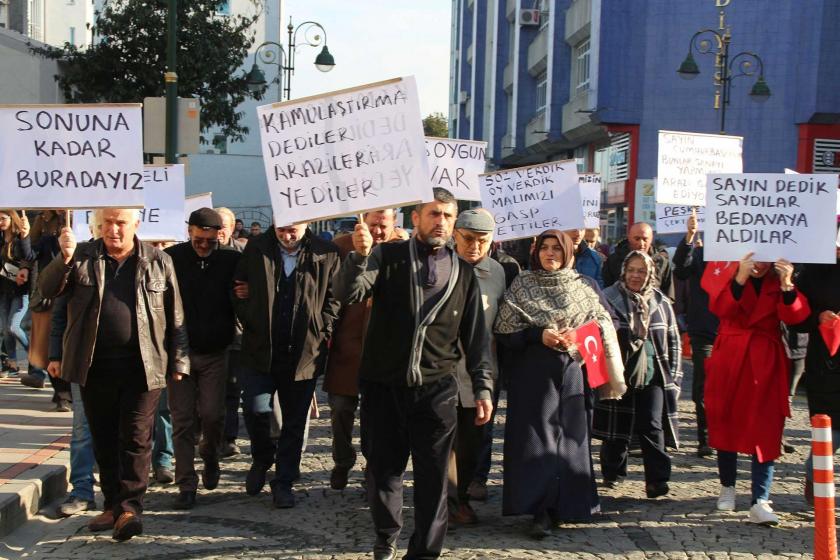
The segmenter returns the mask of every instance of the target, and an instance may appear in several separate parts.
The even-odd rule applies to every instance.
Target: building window
[[[576,93],[577,92],[589,89],[590,73],[590,39],[588,38],[580,43],[574,48],[573,55],[574,81]]]
[[[542,30],[547,28],[549,24],[550,14],[550,1],[543,0],[537,3],[540,10],[540,22],[539,29]]]
[[[222,15],[228,16],[231,14],[230,5],[230,0],[223,0],[218,2],[217,8],[216,10],[217,14]]]
[[[545,71],[536,77],[536,112],[539,113],[545,111],[547,100],[547,73]]]

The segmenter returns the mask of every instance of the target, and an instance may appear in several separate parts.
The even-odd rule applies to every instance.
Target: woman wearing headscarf
[[[539,538],[549,534],[553,522],[588,519],[598,506],[592,469],[586,383],[574,337],[574,330],[591,321],[600,325],[611,381],[601,389],[608,397],[618,397],[626,390],[615,331],[610,315],[599,302],[599,297],[588,282],[582,279],[572,267],[574,250],[571,240],[560,231],[548,230],[537,238],[530,260],[530,267],[515,279],[506,293],[498,314],[495,328],[497,339],[509,352],[507,416],[505,432],[504,465],[503,514],[508,515],[534,515],[532,535]]]
[[[739,262],[727,267],[713,263],[707,264],[702,283],[710,297],[710,310],[720,318],[720,327],[711,356],[706,363],[706,377],[704,397],[709,431],[709,445],[717,450],[718,469],[721,487],[716,509],[726,511],[734,510],[736,505],[737,452],[752,455],[752,504],[749,515],[749,523],[768,525],[779,523],[769,501],[775,459],[780,455],[782,434],[785,418],[791,416],[788,399],[789,379],[789,365],[781,339],[780,320],[792,326],[809,318],[810,308],[807,300],[794,286],[792,265],[784,259],[774,263],[753,261],[753,253],[749,253]]]
[[[7,364],[3,369],[3,375],[16,375],[18,371],[17,360],[28,352],[29,340],[21,324],[28,309],[28,294],[29,270],[35,257],[32,251],[29,236],[30,225],[24,214],[22,219],[14,209],[0,209],[0,326],[3,336],[3,344],[8,356]],[[17,351],[23,349],[23,354]]]
[[[648,254],[638,251],[631,251],[624,260],[619,281],[603,291],[619,320],[618,337],[628,390],[621,399],[603,400],[595,404],[593,435],[602,440],[600,461],[605,485],[613,487],[627,475],[627,465],[630,440],[634,435],[638,437],[643,457],[647,498],[655,498],[669,493],[668,483],[671,472],[671,462],[665,446],[678,447],[678,429],[677,404],[682,376],[680,336],[674,311],[668,298],[654,286],[655,264]]]

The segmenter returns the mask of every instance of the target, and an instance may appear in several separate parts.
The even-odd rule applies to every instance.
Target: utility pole
[[[175,164],[178,151],[178,99],[176,66],[177,58],[177,0],[167,0],[168,6],[166,19],[167,25],[167,70],[164,75],[165,83],[166,109],[166,136],[165,159],[167,164]]]

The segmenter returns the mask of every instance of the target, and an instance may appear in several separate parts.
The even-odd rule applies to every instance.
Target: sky
[[[326,28],[329,52],[335,57],[336,66],[327,74],[315,69],[314,60],[321,49],[304,46],[297,49],[295,64],[295,74],[292,79],[292,99],[402,76],[414,75],[418,85],[422,116],[438,111],[448,116],[449,60],[451,8],[451,0],[285,0],[283,44],[286,42],[285,26],[291,15],[295,24],[308,20],[315,20]]]

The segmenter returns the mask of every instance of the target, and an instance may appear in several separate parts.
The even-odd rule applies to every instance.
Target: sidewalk
[[[72,425],[72,413],[49,412],[53,407],[51,389],[38,390],[22,386],[18,378],[0,379],[0,537],[7,535],[24,523],[43,505],[60,497],[66,492],[68,475],[70,434]]]

